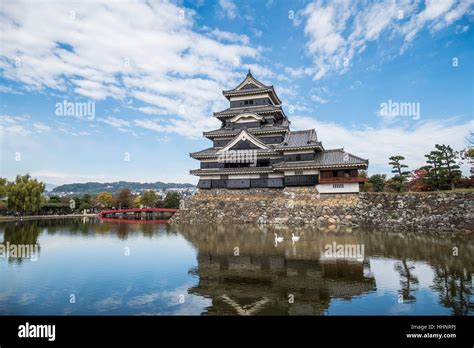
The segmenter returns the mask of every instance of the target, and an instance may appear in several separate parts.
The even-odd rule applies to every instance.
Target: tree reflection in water
[[[257,314],[296,315],[301,314],[324,315],[334,300],[350,301],[377,291],[377,277],[371,272],[371,265],[375,260],[386,259],[393,261],[400,288],[393,289],[403,296],[404,303],[413,304],[417,302],[417,295],[422,287],[419,264],[429,265],[433,272],[433,283],[429,289],[437,294],[441,306],[451,309],[453,315],[473,315],[472,288],[472,274],[474,270],[474,242],[468,237],[440,236],[406,232],[402,233],[354,230],[350,232],[321,231],[310,227],[260,227],[251,225],[231,226],[207,225],[183,225],[173,226],[151,223],[130,223],[103,221],[96,219],[61,219],[0,223],[0,240],[2,244],[37,244],[44,235],[75,235],[92,237],[105,235],[122,240],[139,236],[149,239],[181,235],[190,243],[196,252],[197,266],[190,267],[189,274],[197,278],[197,282],[187,289],[188,293],[212,299],[212,304],[205,310],[206,314],[252,315]],[[364,245],[365,255],[360,261],[343,258],[327,260],[321,257],[326,245],[334,243],[340,244]],[[274,233],[285,238],[284,242],[274,245]],[[301,237],[298,243],[291,243],[292,233]],[[454,245],[459,246],[459,256],[453,256],[452,249]],[[394,269],[386,269],[388,273]],[[43,254],[49,250],[42,250]]]
[[[444,307],[448,307],[453,309],[453,315],[466,315],[473,312],[474,306],[472,299],[472,273],[467,272],[465,268],[461,269],[451,268],[447,266],[434,265],[434,271],[435,275],[434,280],[433,290],[439,293],[440,300]]]
[[[40,233],[40,225],[39,221],[33,221],[29,222],[16,222],[5,224],[3,231],[3,240],[0,244],[4,246],[5,249],[14,247],[19,249],[21,248],[26,251],[26,255],[19,254],[14,257],[9,256],[8,261],[11,262],[15,262],[20,264],[26,259],[32,258],[33,256],[38,257],[38,255],[33,255],[35,250],[39,253],[40,249],[40,246],[37,240]],[[28,247],[29,248],[22,248],[22,246],[34,246],[35,249]]]
[[[395,266],[395,270],[399,273],[400,277],[400,281],[401,289],[399,292],[402,296],[403,302],[408,303],[415,302],[416,298],[415,299],[414,293],[418,290],[417,286],[419,282],[418,278],[411,273],[415,270],[415,266],[410,262],[404,259],[396,262]]]

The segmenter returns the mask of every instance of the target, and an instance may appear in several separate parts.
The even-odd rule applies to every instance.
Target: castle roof
[[[366,168],[368,165],[368,160],[361,158],[344,151],[343,149],[330,149],[319,152],[317,152],[314,160],[309,161],[287,162],[281,161],[273,166],[277,169],[316,168],[326,168],[355,167],[359,167]]]
[[[230,118],[242,113],[249,112],[260,114],[269,114],[278,113],[285,117],[284,112],[281,106],[267,105],[261,105],[257,106],[250,106],[240,107],[228,108],[222,111],[214,112],[214,117],[219,118]]]
[[[247,131],[253,134],[259,135],[264,134],[279,134],[284,133],[288,131],[288,126],[282,126],[269,124],[265,124],[259,127],[255,127],[247,128]],[[233,128],[222,128],[206,132],[202,132],[204,136],[209,138],[231,136],[235,136],[240,133],[241,129]]]
[[[276,145],[275,148],[282,149],[298,148],[300,147],[317,146],[322,147],[321,142],[318,142],[316,132],[313,128],[309,130],[293,131],[288,132],[285,136],[284,141],[281,143]]]
[[[244,96],[264,93],[268,93],[273,102],[278,105],[282,103],[280,99],[277,95],[274,89],[273,85],[266,85],[255,79],[249,69],[248,73],[244,80],[236,87],[234,89],[228,90],[222,92],[225,97],[230,100],[230,97],[235,96]]]
[[[219,156],[219,151],[223,149],[223,147],[212,147],[196,152],[190,153],[190,157],[197,159],[206,158],[213,158]],[[278,152],[271,148],[267,149],[251,149],[257,151],[257,156],[260,155],[267,155],[278,154]]]

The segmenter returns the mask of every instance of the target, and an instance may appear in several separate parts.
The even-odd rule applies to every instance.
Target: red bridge
[[[112,214],[129,213],[148,213],[159,212],[166,213],[164,212],[174,213],[178,211],[178,209],[172,208],[129,208],[125,209],[105,210],[99,211],[98,215],[102,217],[103,216]]]

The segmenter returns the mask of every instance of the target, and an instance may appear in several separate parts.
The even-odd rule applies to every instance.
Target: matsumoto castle
[[[320,193],[348,193],[359,192],[359,184],[365,180],[358,177],[358,171],[367,169],[369,161],[353,155],[341,149],[325,149],[314,129],[298,131],[291,131],[289,121],[282,108],[282,103],[273,86],[264,85],[253,77],[249,69],[248,76],[235,88],[222,93],[230,101],[230,107],[222,111],[215,112],[213,116],[221,121],[221,128],[202,133],[213,142],[212,147],[189,155],[200,161],[200,169],[191,170],[191,174],[199,176],[198,188],[202,189],[223,188],[235,189],[258,188],[282,188],[290,186],[315,186]]]

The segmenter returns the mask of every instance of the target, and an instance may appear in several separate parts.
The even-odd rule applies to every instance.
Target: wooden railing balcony
[[[366,178],[354,177],[333,177],[329,178],[319,178],[319,182],[322,183],[342,183],[361,182],[366,182],[367,180]]]

